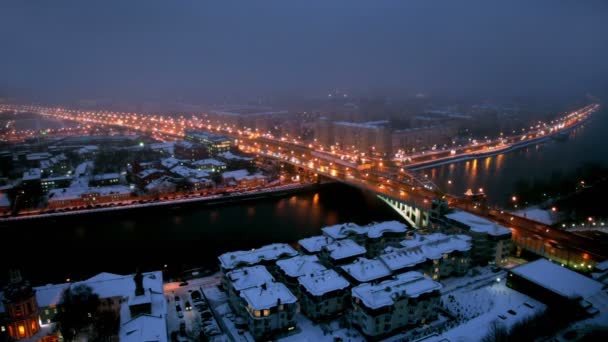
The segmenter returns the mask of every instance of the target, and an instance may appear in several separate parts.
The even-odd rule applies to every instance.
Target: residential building
[[[296,320],[295,316],[298,309],[297,300],[296,296],[282,283],[270,282],[259,286],[243,290],[240,295],[246,308],[249,332],[257,340],[273,339],[277,334],[290,331],[296,329]]]
[[[348,281],[334,270],[330,269],[323,269],[304,274],[298,278],[300,298],[300,304],[302,312],[309,318],[316,321],[322,319],[330,318],[342,313],[350,306],[350,285]]]
[[[191,163],[192,166],[200,170],[202,170],[210,172],[221,172],[225,170],[226,170],[226,163],[223,162],[216,159],[210,158],[206,159],[204,159],[195,161]],[[230,152],[225,152],[228,153]]]
[[[400,241],[406,238],[407,227],[405,224],[395,221],[387,221],[378,223],[375,222],[365,226],[360,226],[353,223],[340,224],[322,228],[323,234],[335,240],[339,240],[348,238],[358,243],[366,248],[368,257],[374,257],[387,247],[392,246],[394,247],[399,246]]]
[[[260,286],[266,283],[274,282],[274,278],[268,271],[265,266],[255,266],[239,268],[226,273],[222,280],[222,286],[227,293],[230,305],[236,314],[243,316],[246,316],[246,311],[240,296],[241,291],[254,287]]]
[[[303,275],[326,269],[326,267],[322,265],[316,255],[299,255],[291,258],[279,260],[276,262],[280,277],[281,282],[285,283],[289,288],[297,292],[298,278]]]
[[[254,158],[250,157],[243,156],[237,155],[229,151],[217,154],[216,158],[226,164],[227,168],[232,169],[237,169],[248,168],[254,164]]]
[[[267,177],[260,173],[256,173],[250,174],[246,169],[239,170],[222,172],[222,178],[224,185],[231,186],[236,186],[240,188],[252,188],[264,186],[267,182]]]
[[[209,155],[213,157],[221,153],[228,152],[232,145],[232,139],[222,135],[211,133],[199,131],[189,130],[185,130],[185,139],[191,142],[203,145],[207,150]],[[196,159],[202,159],[201,157]]]
[[[440,290],[442,286],[437,282],[418,272],[407,272],[396,276],[392,279],[376,284],[366,283],[352,288],[352,323],[366,336],[372,338],[379,338],[400,329],[428,323],[436,318],[440,304]]]
[[[43,193],[48,193],[50,190],[58,188],[64,188],[69,187],[71,183],[73,178],[70,176],[57,176],[55,177],[42,178],[41,181],[41,186]]]
[[[200,144],[187,141],[181,141],[174,144],[174,154],[176,158],[192,161],[207,158],[209,155],[208,151],[206,147]]]
[[[128,201],[132,199],[133,195],[131,189],[125,186],[119,185],[115,185],[113,186],[106,186],[97,188],[81,187],[77,187],[61,188],[50,190],[48,196],[48,207],[52,209],[68,207],[87,207],[105,203]]]
[[[219,256],[220,266],[221,269],[224,274],[234,269],[247,266],[262,265],[267,266],[272,275],[276,270],[276,261],[282,259],[296,256],[299,253],[289,245],[282,243],[274,243],[255,249],[244,251],[227,252]]]
[[[103,173],[105,174],[92,175],[89,181],[89,186],[103,186],[118,185],[120,181],[120,174],[118,173]]]
[[[325,235],[318,235],[320,236],[315,236],[299,240],[298,243],[302,250],[307,254],[316,254],[321,251],[323,247],[334,242],[334,239]]]
[[[369,259],[361,257],[352,263],[340,266],[341,269],[348,278],[351,283],[356,284],[371,282],[376,282],[388,279],[392,277],[393,273],[380,258]]]
[[[352,240],[348,239],[336,241],[323,247],[319,255],[320,258],[324,264],[331,267],[332,266],[342,265],[350,262],[366,254],[366,249]]]
[[[504,265],[510,252],[511,242],[511,230],[486,219],[464,211],[456,211],[445,216],[448,230],[455,231],[472,237],[472,248],[470,254],[472,265],[480,265],[491,264]]]

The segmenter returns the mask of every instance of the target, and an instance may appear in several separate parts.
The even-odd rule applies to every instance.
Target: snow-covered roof
[[[388,232],[393,233],[405,233],[407,230],[407,226],[404,224],[397,221],[383,221],[385,222],[374,223],[367,226],[368,230],[368,238],[377,238],[382,236],[383,234]]]
[[[344,224],[339,224],[326,227],[322,228],[323,234],[324,234],[336,240],[343,239],[347,237],[352,234],[356,235],[360,235],[367,234],[368,229],[353,223],[346,223]]]
[[[493,236],[509,235],[511,232],[510,230],[504,227],[486,219],[470,213],[463,211],[458,211],[445,215],[449,219],[456,221],[468,226],[471,231],[479,233],[486,233]]]
[[[95,152],[99,150],[99,147],[95,145],[86,145],[77,150],[76,149],[76,153],[81,154],[83,154]]]
[[[236,155],[232,153],[229,151],[218,154],[217,156],[226,160],[230,160],[237,161],[237,160],[244,161],[249,161],[253,160],[253,158]]]
[[[317,271],[327,269],[323,265],[319,263],[319,258],[315,255],[299,255],[292,258],[277,261],[277,265],[284,273],[290,277],[294,278]]]
[[[31,180],[40,179],[41,177],[41,169],[37,168],[31,168],[33,169],[26,170],[23,174],[22,180],[26,181]]]
[[[46,159],[51,158],[52,155],[50,153],[46,152],[37,152],[35,153],[30,153],[26,155],[26,160],[29,161],[37,161]]]
[[[170,158],[165,158],[161,159],[161,165],[166,168],[169,169],[170,169],[181,163],[181,160],[178,159],[173,157],[168,157]]]
[[[327,293],[347,288],[350,284],[346,279],[338,274],[335,270],[329,269],[323,269],[325,270],[320,270],[313,273],[308,273],[299,277],[298,280],[299,284],[303,286],[312,296],[321,296]]]
[[[210,176],[208,172],[183,166],[179,165],[181,166],[176,166],[170,169],[171,172],[179,175],[186,178],[206,178]]]
[[[426,235],[416,234],[410,239],[403,240],[400,244],[407,249],[419,248],[424,254],[427,259],[438,259],[445,253],[451,253],[455,251],[465,252],[471,249],[471,244],[472,238],[463,234],[453,235],[448,235],[441,233],[435,233]]]
[[[271,274],[267,271],[266,267],[257,265],[259,266],[246,267],[238,269],[232,271],[227,273],[226,276],[230,281],[235,290],[240,291],[249,288],[259,286],[265,283],[275,281]]]
[[[164,171],[154,168],[149,168],[139,172],[137,175],[140,178],[145,178],[155,173],[161,173]]]
[[[373,309],[377,309],[386,306],[391,306],[399,298],[404,297],[415,298],[422,294],[440,290],[442,286],[437,282],[426,276],[421,273],[413,271],[397,275],[394,279],[384,281],[378,284],[371,285],[370,283],[362,284],[352,289],[352,296],[361,300],[366,307]]]
[[[92,181],[106,180],[120,178],[120,177],[119,173],[103,173],[105,174],[101,174],[93,175],[91,178]]]
[[[608,260],[606,260],[604,261],[599,263],[595,265],[595,269],[602,271],[608,270]]]
[[[132,192],[132,191],[129,187],[121,185],[111,185],[113,186],[95,187],[86,187],[74,186],[67,188],[59,188],[50,190],[48,195],[49,201],[65,200],[70,199],[75,199],[79,198],[83,195],[88,194],[98,194],[101,196],[116,194],[128,194]]]
[[[516,211],[512,214],[542,223],[548,225],[552,225],[558,222],[557,215],[549,210],[544,210],[537,207],[533,207],[520,210]]]
[[[298,255],[298,252],[289,245],[282,243],[276,243],[274,244],[267,245],[260,248],[247,251],[238,251],[225,253],[219,256],[220,263],[224,269],[233,269],[237,267],[244,266],[255,265],[262,261],[276,260],[283,257],[292,257]]]
[[[167,333],[166,320],[164,317],[160,317],[149,315],[141,315],[123,324],[120,329],[119,340],[123,342],[162,342],[167,341]]]
[[[241,291],[240,295],[253,310],[260,310],[269,309],[277,306],[281,304],[292,304],[297,302],[297,299],[289,289],[282,283],[273,282],[264,284],[258,287],[251,288]]]
[[[72,287],[82,284],[86,285],[92,288],[93,292],[98,294],[100,298],[121,297],[126,297],[134,294],[135,288],[134,275],[121,275],[104,272],[86,280],[73,283]],[[145,289],[151,288],[153,291],[161,293],[163,292],[162,276],[162,271],[143,273],[143,284]]]
[[[349,239],[344,240],[339,240],[325,246],[324,248],[329,251],[330,258],[335,260],[339,260],[355,256],[365,255],[366,249],[355,242]]]
[[[87,171],[89,169],[93,168],[93,164],[94,165],[92,161],[85,161],[77,166],[74,172],[74,176],[76,177],[80,177],[84,175]]]
[[[586,298],[593,296],[602,290],[603,284],[566,268],[553,263],[546,259],[538,259],[538,260],[512,268],[510,272],[517,275],[560,295],[566,297],[575,297],[579,296]]]
[[[352,263],[340,267],[353,278],[360,282],[368,282],[383,278],[388,276],[392,274],[391,270],[379,259],[368,259],[363,257],[358,259]]]
[[[58,305],[61,300],[63,293],[70,285],[68,282],[64,284],[51,284],[43,286],[38,287],[34,287],[37,303],[39,307],[45,307],[54,306]]]
[[[256,179],[266,177],[261,174],[262,173],[249,174],[249,172],[245,169],[239,169],[241,170],[227,171],[222,173],[222,177],[225,179],[233,178],[237,181],[247,179]]]
[[[311,253],[315,253],[320,252],[323,247],[333,242],[334,240],[326,235],[321,235],[311,237],[302,239],[298,241],[299,245],[303,247],[307,252]]]
[[[401,249],[397,249],[379,256],[378,255],[378,259],[388,267],[392,271],[399,270],[408,267],[412,267],[421,263],[427,260],[427,257],[424,252],[421,248],[403,248]]]
[[[209,159],[204,159],[195,161],[191,163],[194,166],[201,166],[210,165],[220,167],[227,165],[225,163],[218,160],[211,158],[207,158]]]

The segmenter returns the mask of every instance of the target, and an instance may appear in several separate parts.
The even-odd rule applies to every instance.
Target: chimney
[[[134,274],[135,290],[135,296],[137,296],[144,295],[145,291],[143,287],[143,276],[139,270],[139,268],[136,272],[135,276]]]

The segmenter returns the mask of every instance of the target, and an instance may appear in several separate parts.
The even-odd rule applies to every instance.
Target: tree
[[[65,340],[69,341],[73,340],[76,336],[90,326],[94,321],[99,303],[99,297],[88,285],[79,285],[72,288],[68,287],[64,292],[58,306],[59,310],[57,317],[59,328]]]

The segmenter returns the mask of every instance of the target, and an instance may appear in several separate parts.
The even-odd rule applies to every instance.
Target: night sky
[[[577,1],[344,1],[313,0],[299,1],[110,0],[100,1],[64,0],[1,0],[0,8],[0,93],[57,100],[107,97],[128,100],[165,100],[212,101],[226,96],[247,97],[275,95],[320,96],[335,88],[363,91],[381,89],[405,93],[428,92],[449,92],[457,94],[538,94],[554,96],[575,92],[595,92],[608,87],[608,2],[601,0]]]

